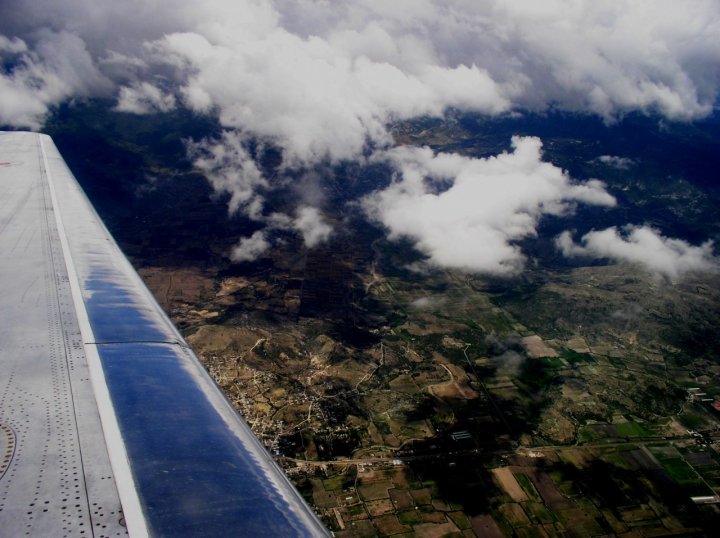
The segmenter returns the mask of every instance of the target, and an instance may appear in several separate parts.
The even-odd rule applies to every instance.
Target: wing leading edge
[[[0,385],[0,528],[14,535],[118,536],[128,533],[132,536],[230,535],[327,536],[327,532],[213,382],[120,251],[65,164],[51,139],[38,133],[0,133],[0,248],[4,254],[0,266],[0,367],[7,375]]]

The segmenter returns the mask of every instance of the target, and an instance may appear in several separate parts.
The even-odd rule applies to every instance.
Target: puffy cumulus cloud
[[[713,255],[713,242],[708,241],[699,246],[694,246],[682,240],[664,237],[656,230],[647,226],[635,226],[629,225],[620,230],[614,226],[601,231],[592,231],[581,237],[581,244],[575,243],[570,232],[566,230],[556,238],[556,244],[566,257],[584,256],[598,258],[607,258],[641,265],[652,272],[674,280],[691,271],[717,271],[719,262]]]
[[[391,238],[408,237],[436,265],[502,275],[515,273],[523,266],[524,257],[515,241],[535,235],[539,219],[545,214],[562,215],[572,212],[577,202],[613,207],[615,199],[604,190],[604,185],[596,180],[575,184],[560,168],[541,160],[541,141],[533,137],[513,137],[514,151],[485,159],[474,159],[452,154],[435,154],[428,148],[398,147],[387,152],[384,156],[400,170],[398,178],[388,187],[367,197],[363,202],[367,213],[387,228]]]
[[[267,237],[266,232],[261,230],[254,233],[249,237],[242,238],[236,246],[231,250],[230,259],[236,262],[247,262],[256,260],[269,249],[271,248],[271,244]]]
[[[17,37],[11,39],[0,34],[0,62],[4,67],[0,72],[0,124],[38,129],[41,125],[49,107],[73,96],[106,94],[112,88],[112,84],[96,67],[82,39],[67,32],[53,32],[45,30],[39,32],[32,51],[25,42]]]
[[[450,107],[496,115],[519,108],[542,110],[550,107],[599,114],[609,122],[630,111],[656,112],[672,119],[688,120],[710,114],[720,94],[720,6],[717,0],[618,0],[612,3],[589,0],[549,0],[508,2],[499,0],[363,0],[331,2],[324,0],[93,0],[4,0],[0,28],[0,124],[39,128],[49,107],[75,96],[115,94],[118,110],[136,113],[161,112],[178,105],[216,116],[227,131],[218,140],[190,142],[189,151],[216,190],[230,195],[229,207],[273,227],[293,227],[311,243],[326,233],[313,217],[264,215],[264,193],[273,186],[256,163],[254,145],[270,143],[282,150],[281,181],[324,162],[358,158],[369,148],[389,149],[394,144],[387,125],[398,119],[441,115]],[[573,184],[557,169],[540,161],[538,143],[519,142],[514,153],[480,161],[399,147],[386,155],[401,171],[401,180],[369,200],[373,214],[396,235],[410,235],[434,263],[506,274],[522,265],[522,255],[512,242],[532,234],[541,215],[571,210],[573,202],[611,203],[599,183]],[[447,191],[431,185],[435,177],[452,184]],[[270,241],[264,234],[241,250]],[[454,241],[443,242],[441,230]]]
[[[543,108],[552,103],[562,108],[591,111],[609,118],[629,110],[654,110],[673,118],[693,118],[709,113],[718,96],[720,52],[720,5],[714,0],[620,0],[611,4],[582,0],[520,2],[452,0],[327,2],[318,0],[210,0],[202,3],[179,0],[156,2],[129,0],[123,2],[72,0],[26,2],[7,0],[0,32],[6,39],[23,38],[36,53],[41,47],[38,28],[71,34],[84,43],[96,65],[122,83],[124,78],[143,76],[136,71],[117,70],[121,56],[136,65],[156,41],[173,60],[185,62],[197,72],[189,79],[175,80],[190,105],[205,110],[215,103],[233,127],[249,115],[253,120],[246,129],[258,127],[258,117],[281,98],[277,116],[293,112],[300,105],[296,118],[304,119],[317,102],[327,101],[328,111],[312,126],[325,126],[331,113],[340,113],[338,124],[372,136],[387,117],[434,113],[448,105],[494,112],[512,105]],[[259,132],[283,139],[302,156],[337,148],[327,138],[300,146],[290,124],[277,117]],[[218,81],[219,73],[230,77],[224,89]],[[337,100],[344,100],[348,110],[336,109]],[[234,99],[230,87],[240,82]]]
[[[119,93],[115,110],[122,112],[141,114],[146,114],[156,112],[166,112],[175,108],[176,104],[176,98],[171,94],[165,93],[157,87],[147,82],[141,82],[129,87],[122,87]]]
[[[605,7],[586,0],[528,3],[450,1],[394,2],[392,7],[374,0],[329,4],[320,1],[288,0],[273,2],[236,2],[237,12],[210,17],[208,7],[196,9],[196,26],[190,31],[171,33],[149,45],[157,65],[171,63],[178,68],[178,94],[187,106],[202,112],[216,109],[223,124],[269,140],[282,147],[289,166],[326,159],[344,159],[357,157],[369,140],[382,146],[392,142],[385,126],[394,119],[441,114],[450,107],[496,114],[516,106],[543,109],[552,104],[561,108],[594,112],[610,120],[630,110],[657,111],[671,118],[687,119],[709,114],[718,95],[720,51],[714,32],[720,29],[720,10],[712,1],[696,0],[682,6],[668,2],[623,1]]]
[[[332,227],[324,221],[318,209],[311,207],[301,207],[297,213],[297,217],[293,222],[293,227],[302,234],[306,246],[312,248],[324,242],[329,238],[333,231]]]
[[[164,34],[189,29],[194,21],[191,3],[186,0],[127,0],[120,2],[101,0],[90,2],[83,0],[3,0],[0,21],[0,124],[40,130],[50,107],[72,98],[90,96],[110,97],[126,82],[131,89],[154,78],[156,73],[143,59],[146,42],[161,38]],[[23,44],[23,50],[12,54],[1,44],[8,41]]]
[[[76,63],[79,56],[66,49],[61,55],[46,47],[40,29],[58,35],[71,35],[82,44],[81,60],[127,88],[120,101],[171,64],[176,94],[197,111],[217,110],[225,124],[276,139],[290,150],[288,157],[311,158],[326,154],[340,159],[364,144],[366,138],[385,140],[384,123],[398,117],[440,113],[448,106],[494,113],[515,106],[544,109],[548,106],[595,112],[609,119],[628,111],[657,111],[671,118],[690,119],[710,113],[720,88],[720,4],[715,0],[619,0],[608,4],[584,0],[547,0],[535,2],[506,2],[499,0],[418,0],[331,2],[324,0],[208,0],[202,3],[185,0],[154,1],[66,0],[5,0],[0,32],[6,42],[21,39],[35,56],[32,61],[57,75],[65,85],[62,92],[21,83],[11,86],[5,73],[3,93],[35,97],[25,116],[11,117],[14,123],[26,116],[36,118],[44,108],[88,88],[77,88],[76,72],[53,68],[53,60]]]
[[[551,104],[565,109],[590,111],[611,119],[629,110],[656,111],[674,119],[688,119],[708,114],[716,102],[720,77],[717,67],[720,60],[720,44],[716,38],[720,29],[720,5],[714,0],[696,0],[680,3],[669,0],[623,0],[600,3],[589,0],[555,0],[508,2],[501,0],[405,1],[389,3],[370,0],[329,4],[322,0],[281,0],[282,24],[300,34],[323,36],[340,45],[360,50],[379,61],[400,62],[407,66],[429,61],[444,65],[477,65],[485,69],[515,105],[542,109]],[[411,51],[413,39],[424,43],[415,53]]]
[[[559,0],[534,4],[498,2],[496,9],[508,16],[508,22],[518,24],[520,46],[530,57],[521,60],[519,72],[529,76],[533,83],[521,98],[530,104],[539,99],[546,103],[556,99],[565,108],[591,111],[608,118],[632,110],[657,111],[673,119],[689,119],[710,114],[716,100],[720,76],[697,70],[698,64],[717,63],[720,58],[720,44],[712,37],[720,28],[720,5],[712,0],[701,0],[681,5],[668,0],[624,0],[610,4],[586,1]],[[545,76],[538,69],[547,69]]]
[[[155,59],[182,66],[185,77],[180,83],[179,92],[187,106],[201,112],[216,109],[222,124],[270,141],[283,148],[286,165],[291,166],[328,159],[335,160],[356,158],[369,141],[387,145],[391,140],[385,126],[392,119],[441,114],[449,106],[494,113],[508,109],[509,102],[486,72],[476,66],[447,67],[428,65],[412,72],[399,65],[374,61],[362,55],[355,56],[325,40],[315,37],[303,39],[279,27],[247,29],[240,38],[227,28],[218,27],[204,35],[196,33],[172,34],[152,44]]]

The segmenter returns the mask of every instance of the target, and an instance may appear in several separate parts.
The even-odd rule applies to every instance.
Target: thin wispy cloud
[[[593,160],[614,169],[621,170],[630,170],[636,163],[634,160],[626,157],[615,156],[611,155],[602,155]]]

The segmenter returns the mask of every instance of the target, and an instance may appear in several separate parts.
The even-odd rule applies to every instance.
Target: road
[[[692,440],[697,438],[691,435],[683,435],[681,436],[651,436],[639,437],[624,441],[586,443],[573,445],[551,445],[524,447],[513,450],[506,449],[502,450],[483,451],[479,449],[448,451],[433,454],[403,455],[397,455],[389,457],[375,457],[352,459],[328,460],[315,460],[311,461],[294,458],[282,457],[281,460],[302,464],[315,466],[332,465],[349,465],[400,462],[404,463],[430,459],[445,459],[449,456],[477,455],[498,456],[522,455],[523,453],[553,451],[573,450],[595,448],[615,448],[643,446],[647,443],[682,441]]]

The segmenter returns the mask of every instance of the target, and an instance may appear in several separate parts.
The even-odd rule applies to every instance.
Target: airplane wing
[[[328,536],[327,532],[247,426],[230,405],[148,291],[101,222],[48,135],[23,132],[1,132],[0,137],[0,535],[5,536],[282,536]]]

